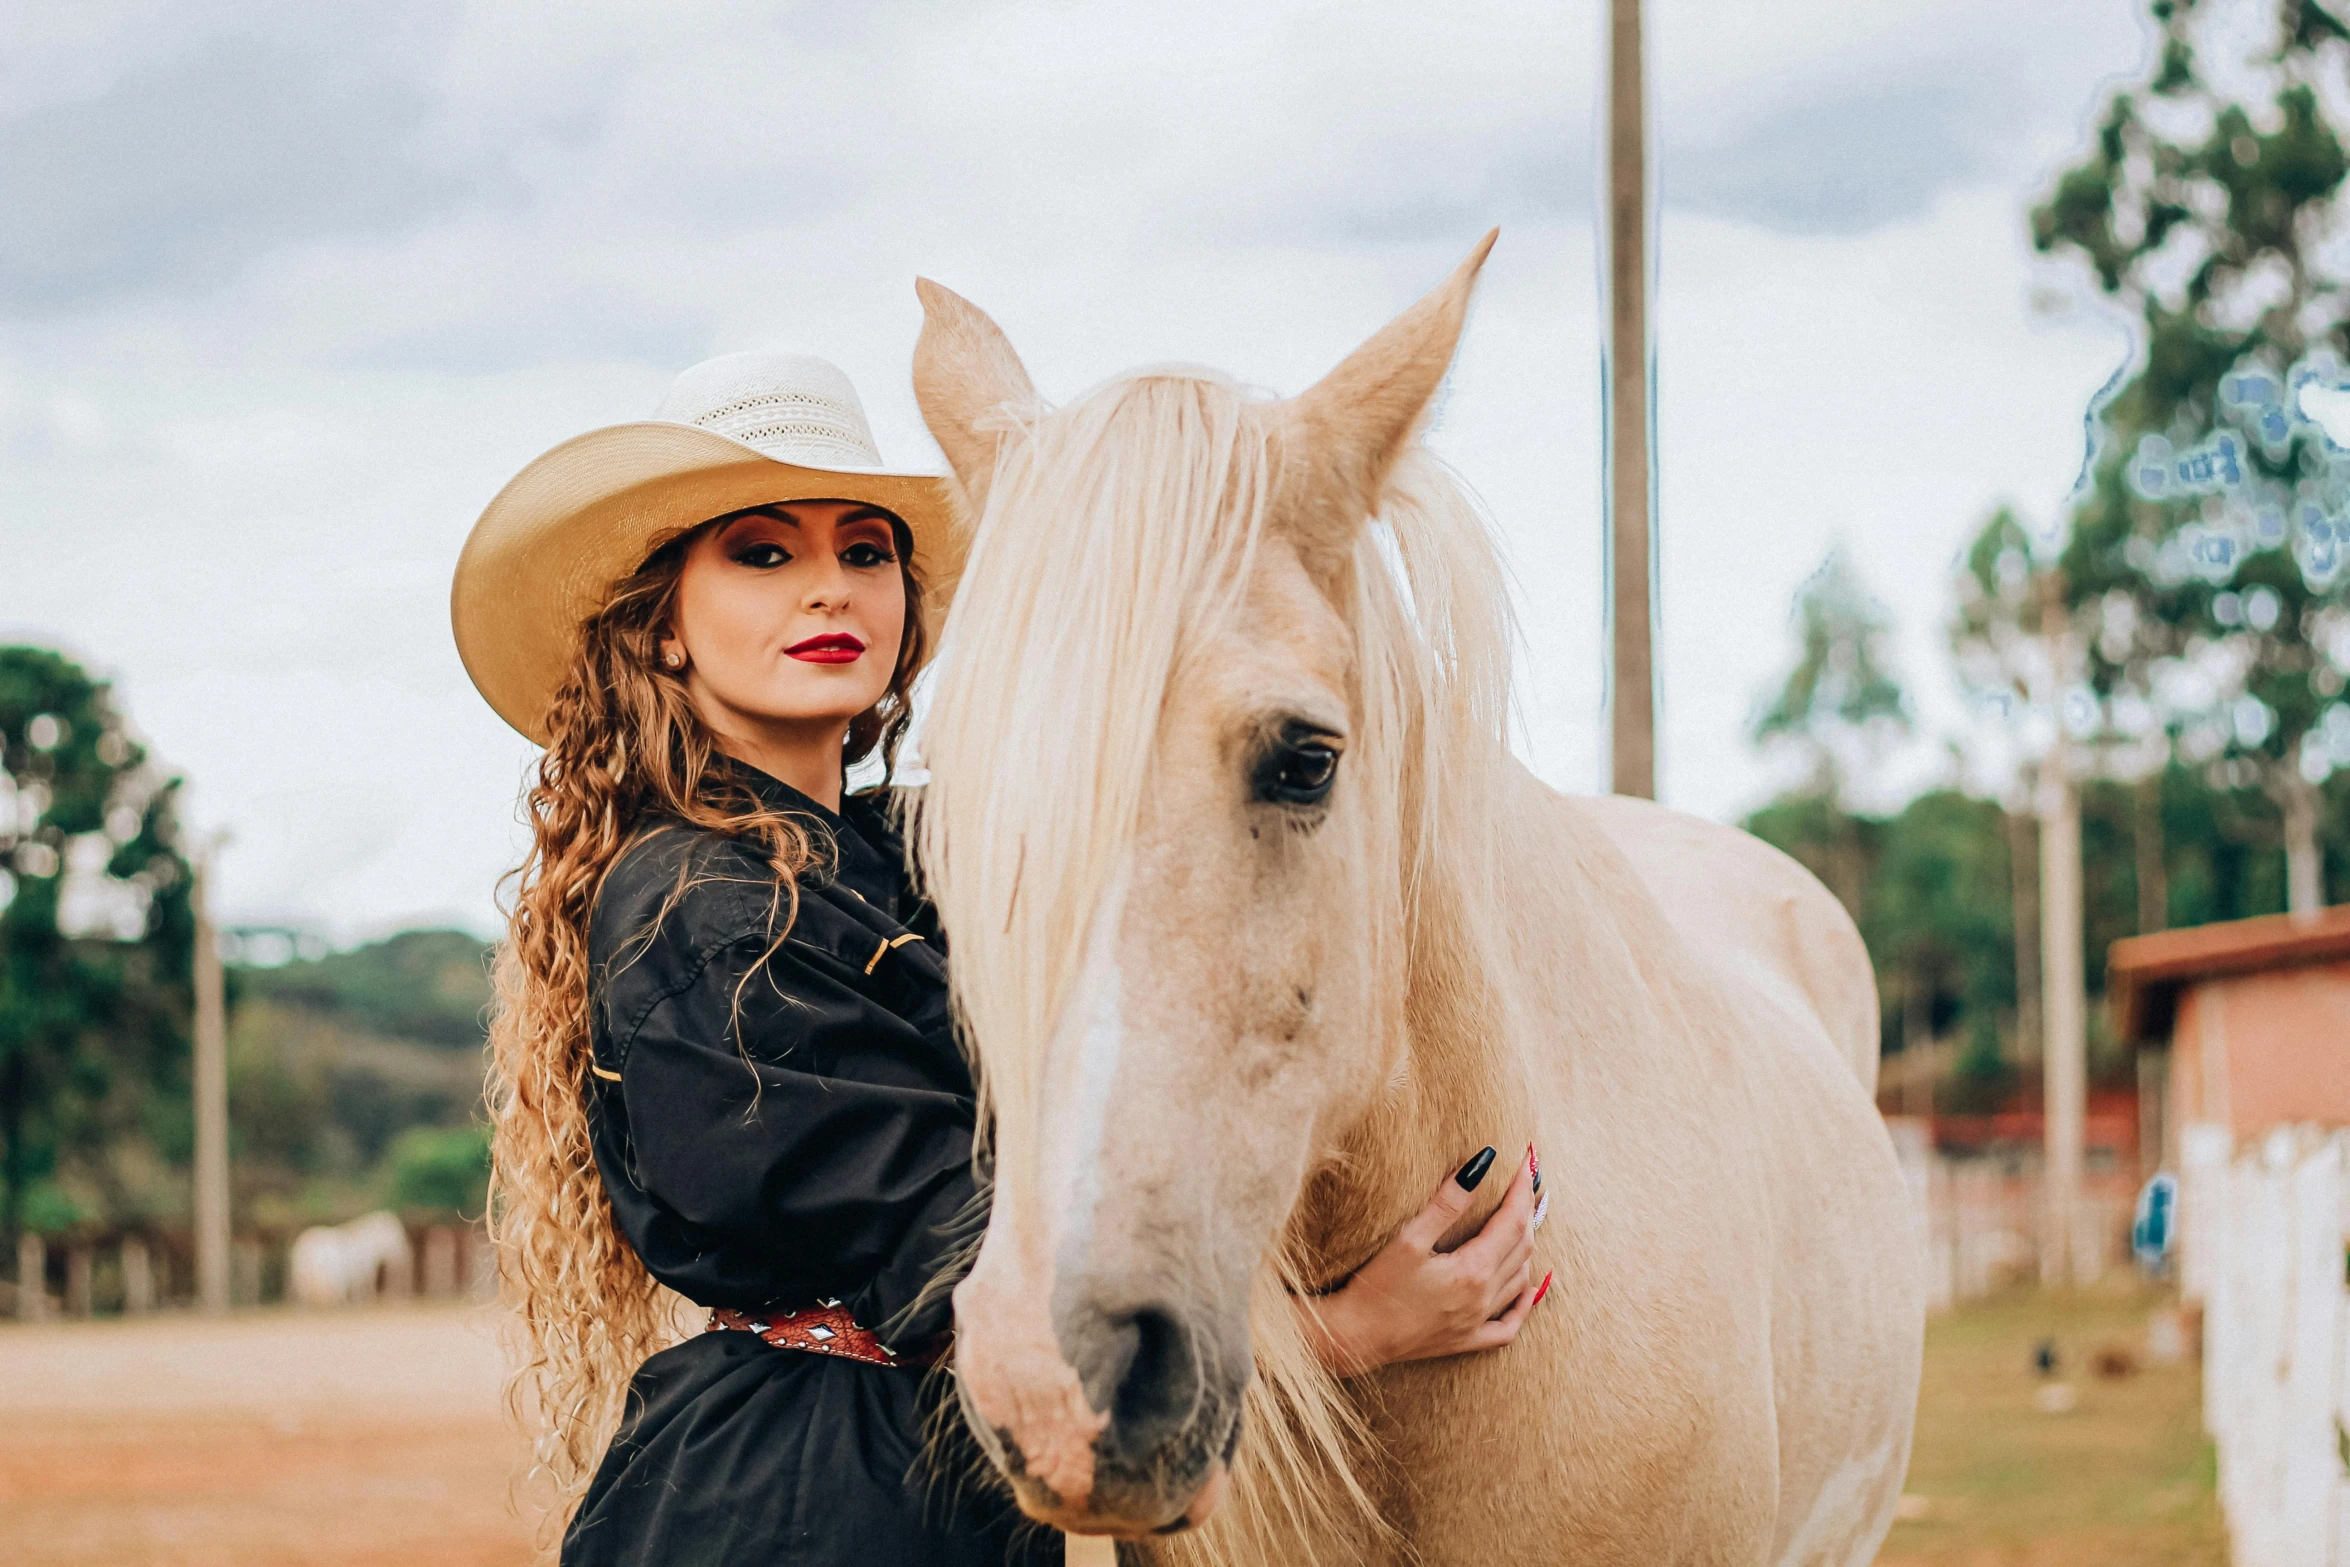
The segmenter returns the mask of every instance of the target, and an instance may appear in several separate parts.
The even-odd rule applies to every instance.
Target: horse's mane
[[[921,857],[955,944],[950,979],[967,1033],[986,1042],[981,1088],[996,1126],[996,1179],[1021,1192],[1045,1053],[1083,964],[1089,929],[1133,837],[1150,772],[1164,692],[1183,659],[1217,633],[1268,540],[1280,463],[1279,405],[1209,373],[1151,370],[1113,381],[1062,410],[1027,412],[1006,430],[943,648],[921,748],[934,768],[915,826]],[[1496,826],[1513,630],[1503,572],[1481,516],[1453,474],[1416,442],[1401,459],[1332,596],[1354,639],[1359,728],[1347,762],[1376,843],[1397,848],[1355,868],[1375,941],[1404,949],[1374,955],[1373,973],[1454,976],[1507,939],[1494,901],[1479,886],[1499,862]],[[1296,1223],[1271,1249],[1252,1310],[1257,1367],[1232,1505],[1201,1535],[1163,1542],[1163,1554],[1201,1562],[1256,1559],[1250,1540],[1342,1540],[1382,1534],[1356,1408],[1321,1367],[1283,1296],[1319,1282]],[[1400,984],[1382,1026],[1407,1028]]]

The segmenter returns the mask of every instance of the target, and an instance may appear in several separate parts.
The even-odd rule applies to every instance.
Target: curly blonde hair
[[[659,657],[690,542],[722,517],[669,541],[617,587],[581,630],[571,665],[549,708],[547,744],[524,795],[533,844],[506,882],[508,930],[496,963],[488,1093],[493,1129],[488,1223],[521,1354],[507,1393],[508,1410],[532,1439],[534,1470],[553,1484],[556,1529],[576,1504],[622,1416],[626,1387],[637,1366],[671,1336],[655,1282],[616,1224],[590,1143],[589,920],[605,876],[638,834],[660,822],[678,822],[760,844],[794,914],[798,879],[824,852],[797,820],[765,806],[720,760],[719,746],[691,704],[683,675],[663,668]],[[910,687],[927,651],[921,591],[905,526],[893,520],[906,597],[905,631],[888,691],[848,726],[843,769],[877,753],[888,767],[912,717]]]

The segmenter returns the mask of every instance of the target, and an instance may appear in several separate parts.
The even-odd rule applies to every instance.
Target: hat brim
[[[818,499],[856,501],[887,509],[906,522],[931,613],[941,612],[962,569],[964,549],[951,480],[942,475],[880,469],[831,469],[782,462],[730,437],[690,425],[651,421],[607,427],[566,441],[527,465],[488,505],[470,533],[456,566],[451,597],[452,624],[461,661],[477,689],[499,715],[533,742],[545,744],[548,707],[573,658],[578,630],[602,605],[612,589],[664,543],[710,519],[764,504]]]

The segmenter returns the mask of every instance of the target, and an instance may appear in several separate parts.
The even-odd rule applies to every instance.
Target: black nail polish
[[[1464,1191],[1474,1191],[1485,1177],[1495,1160],[1496,1150],[1488,1145],[1460,1168],[1455,1177],[1456,1182]]]

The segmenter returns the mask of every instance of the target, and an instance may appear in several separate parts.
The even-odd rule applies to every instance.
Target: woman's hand
[[[1453,1251],[1441,1254],[1434,1247],[1466,1210],[1494,1160],[1489,1147],[1444,1181],[1424,1209],[1400,1229],[1394,1239],[1334,1293],[1300,1305],[1308,1332],[1325,1364],[1338,1375],[1352,1375],[1384,1365],[1502,1347],[1510,1343],[1551,1282],[1531,1283],[1532,1238],[1548,1204],[1540,1200],[1540,1174],[1531,1148],[1518,1165],[1508,1194],[1479,1232]]]

